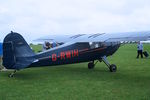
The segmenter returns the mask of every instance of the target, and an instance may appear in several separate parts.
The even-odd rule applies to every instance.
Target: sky
[[[12,31],[20,33],[28,42],[43,36],[60,34],[84,34],[101,33],[105,32],[106,33],[122,32],[139,31],[146,31],[150,30],[150,0],[0,0],[0,40],[2,41],[5,36]]]

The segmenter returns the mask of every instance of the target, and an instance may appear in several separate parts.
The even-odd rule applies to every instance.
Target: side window
[[[100,42],[89,42],[90,48],[92,49],[102,47],[104,46],[104,43]]]

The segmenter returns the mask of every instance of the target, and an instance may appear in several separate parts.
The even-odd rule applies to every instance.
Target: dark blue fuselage
[[[83,62],[87,62],[96,60],[100,60],[106,56],[112,55],[112,54],[116,52],[120,45],[120,43],[116,42],[82,42],[70,43],[66,43],[57,47],[55,47],[45,52],[42,52],[38,54],[36,54],[32,51],[30,47],[21,35],[15,32],[10,32],[5,38],[3,42],[3,66],[7,68],[8,69],[13,69],[18,70],[31,67],[50,66],[57,65],[70,64]]]
[[[72,43],[65,46],[59,47],[54,48],[46,52],[38,53],[40,54],[35,55],[36,60],[28,67],[48,66],[59,65],[68,64],[84,62],[92,61],[97,60],[101,60],[103,56],[109,56],[116,52],[119,47],[120,47],[120,43],[116,42],[109,42],[103,43],[99,42],[91,43],[88,42],[84,43]]]

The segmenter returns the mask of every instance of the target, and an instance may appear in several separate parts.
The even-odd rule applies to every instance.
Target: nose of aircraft
[[[119,46],[120,48],[120,43],[115,42],[114,44],[113,42],[109,49],[108,51],[110,52],[107,54],[112,55],[118,50]]]

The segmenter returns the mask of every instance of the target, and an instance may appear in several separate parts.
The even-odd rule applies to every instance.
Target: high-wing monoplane
[[[5,38],[3,42],[3,65],[8,69],[12,69],[15,71],[9,75],[11,76],[9,77],[13,77],[17,70],[19,70],[32,67],[51,66],[58,65],[69,64],[85,62],[89,62],[87,67],[92,70],[98,61],[102,62],[103,61],[108,67],[111,73],[112,72],[116,72],[117,68],[118,67],[114,64],[110,64],[107,59],[107,57],[115,53],[118,49],[120,47],[121,41],[145,41],[149,39],[150,37],[150,31],[146,31],[144,32],[134,32],[116,33],[112,34],[108,33],[86,34],[79,34],[72,36],[66,35],[62,35],[56,36],[52,35],[48,37],[37,39],[37,41],[56,41],[63,44],[59,46],[46,51],[35,54],[31,49],[30,47],[24,39],[19,33],[13,32],[9,33]]]

